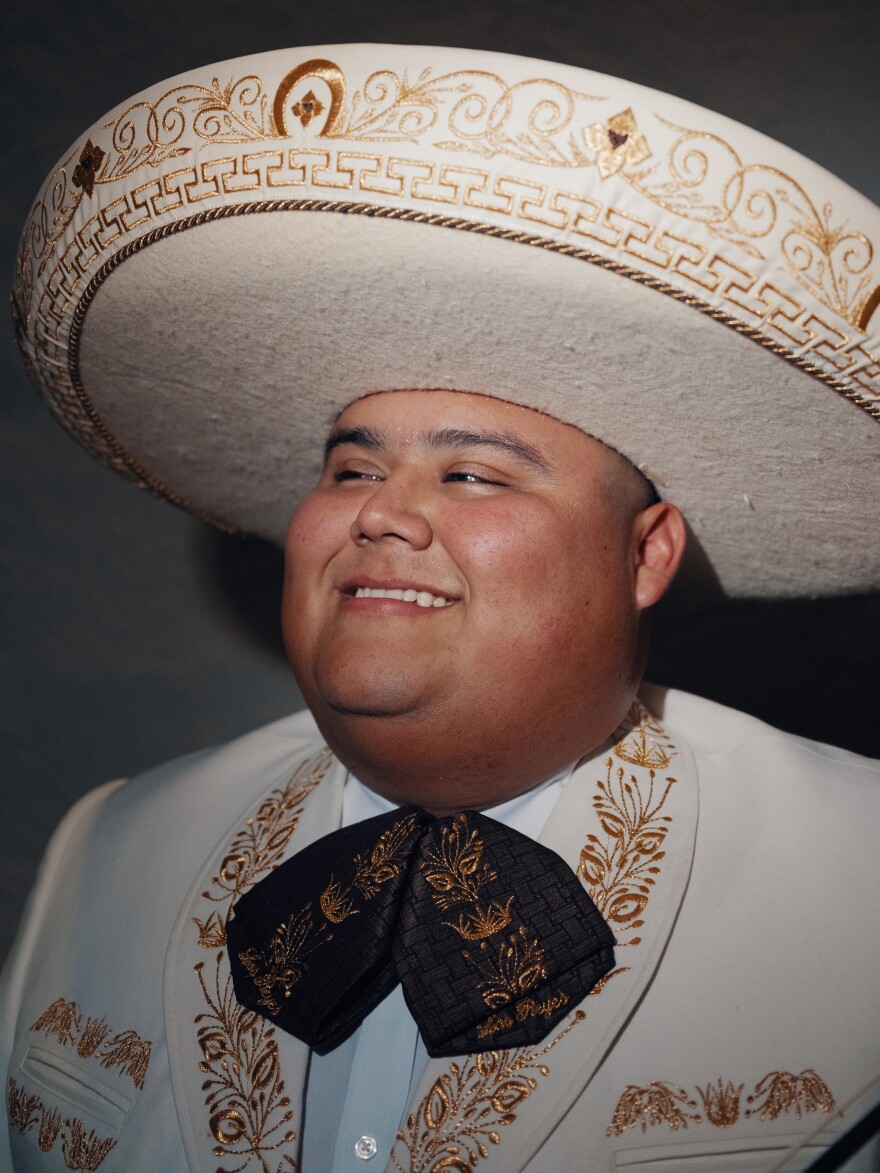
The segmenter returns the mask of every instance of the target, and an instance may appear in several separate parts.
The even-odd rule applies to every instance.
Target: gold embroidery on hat
[[[62,1142],[62,1156],[67,1169],[84,1173],[95,1173],[117,1142],[115,1138],[99,1138],[93,1130],[87,1133],[83,1122],[76,1117],[62,1118],[59,1110],[48,1108],[37,1094],[27,1094],[10,1077],[7,1089],[8,1116],[11,1128],[23,1135],[37,1127],[37,1142],[40,1150],[47,1153],[52,1151],[60,1134]]]
[[[138,1089],[143,1089],[151,1055],[152,1044],[132,1029],[114,1034],[104,1019],[86,1018],[85,1026],[81,1025],[83,1016],[78,1003],[59,998],[40,1015],[30,1027],[32,1033],[41,1033],[47,1037],[55,1037],[62,1046],[75,1046],[78,1054],[83,1058],[96,1057],[105,1069],[118,1069],[119,1073],[129,1077]]]
[[[539,1079],[549,1076],[549,1068],[542,1060],[572,1029],[587,1017],[582,1010],[577,1010],[563,1029],[548,1044],[510,1050],[491,1051],[472,1056],[462,1064],[455,1062],[436,1080],[415,1112],[407,1117],[406,1130],[397,1132],[397,1143],[391,1155],[392,1165],[401,1173],[426,1173],[443,1170],[470,1170],[489,1156],[490,1148],[502,1142],[498,1128],[515,1123],[519,1108],[539,1086]]]
[[[196,1016],[197,1037],[202,1057],[198,1067],[205,1079],[203,1085],[215,1157],[237,1160],[236,1170],[241,1173],[256,1159],[264,1173],[269,1169],[265,1155],[296,1140],[296,1133],[290,1126],[293,1116],[283,1080],[274,1028],[266,1019],[237,1003],[225,951],[216,952],[214,978],[209,989],[201,962],[194,966],[206,1010]],[[226,944],[226,925],[232,904],[265,873],[280,862],[300,821],[305,801],[326,776],[334,755],[325,747],[299,765],[284,788],[272,791],[234,835],[222,863],[201,899],[222,906],[203,920],[194,918],[199,931],[198,945]],[[285,1154],[273,1173],[296,1168],[293,1158]]]
[[[261,803],[255,815],[246,819],[245,824],[235,835],[216,875],[212,877],[210,888],[201,894],[203,899],[222,906],[219,910],[213,910],[205,920],[193,918],[199,929],[199,945],[211,949],[226,945],[226,925],[232,905],[261,875],[269,871],[280,862],[290,839],[298,825],[305,799],[324,777],[333,758],[330,750],[324,747],[318,754],[301,765],[283,789],[273,790]]]
[[[337,132],[342,116],[345,99],[345,86],[344,75],[335,63],[322,59],[313,59],[298,66],[288,73],[277,89],[273,103],[273,121],[275,133],[283,138],[290,134],[286,108],[287,102],[298,83],[305,79],[318,78],[327,85],[331,98],[330,109],[324,127],[319,133],[329,137]],[[310,89],[307,94],[291,108],[291,112],[305,129],[313,118],[321,114],[324,108]]]

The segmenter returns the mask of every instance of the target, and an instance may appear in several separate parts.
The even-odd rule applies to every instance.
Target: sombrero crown
[[[33,207],[22,241],[13,301],[26,363],[59,419],[94,455],[127,477],[220,524],[279,538],[294,504],[316,479],[325,427],[343,406],[365,393],[387,389],[448,387],[497,395],[574,423],[622,452],[684,511],[712,572],[730,594],[780,595],[870,589],[880,580],[880,551],[873,537],[874,447],[880,404],[880,275],[874,256],[880,210],[821,168],[751,130],[681,100],[585,70],[504,55],[408,46],[342,45],[267,53],[193,71],[139,94],[92,127],[54,169]]]

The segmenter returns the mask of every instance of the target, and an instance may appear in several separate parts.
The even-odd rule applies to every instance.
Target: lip
[[[435,596],[441,596],[453,602],[460,602],[460,595],[433,584],[394,577],[384,578],[360,575],[346,580],[337,587],[340,593],[353,599],[357,588],[414,590],[418,592],[428,592]],[[398,600],[377,599],[375,600],[355,600],[360,603],[369,601],[394,603]]]

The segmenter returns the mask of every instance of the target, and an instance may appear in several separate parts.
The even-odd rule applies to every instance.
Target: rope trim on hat
[[[581,247],[537,235],[458,217],[366,203],[303,198],[259,201],[211,208],[155,229],[128,243],[102,265],[88,284],[74,310],[69,335],[67,365],[72,387],[87,419],[132,480],[227,534],[237,532],[235,527],[172,490],[129,454],[107,427],[92,404],[83,385],[79,367],[79,352],[84,319],[99,288],[115,269],[134,254],[160,240],[193,227],[230,217],[261,213],[302,211],[359,215],[431,225],[511,241],[582,260],[673,298],[744,336],[825,385],[866,412],[872,418],[880,422],[880,404],[874,403],[808,359],[796,355],[758,328],[673,285],[633,267]]]

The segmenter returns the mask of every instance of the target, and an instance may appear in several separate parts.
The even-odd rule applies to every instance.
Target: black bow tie
[[[488,817],[469,811],[439,820],[417,807],[406,807],[328,834],[277,868],[238,901],[228,927],[228,950],[237,1000],[324,1054],[342,1043],[399,982],[431,1057],[447,1056],[536,1043],[545,1037],[614,965],[613,934],[571,870],[556,853]]]

